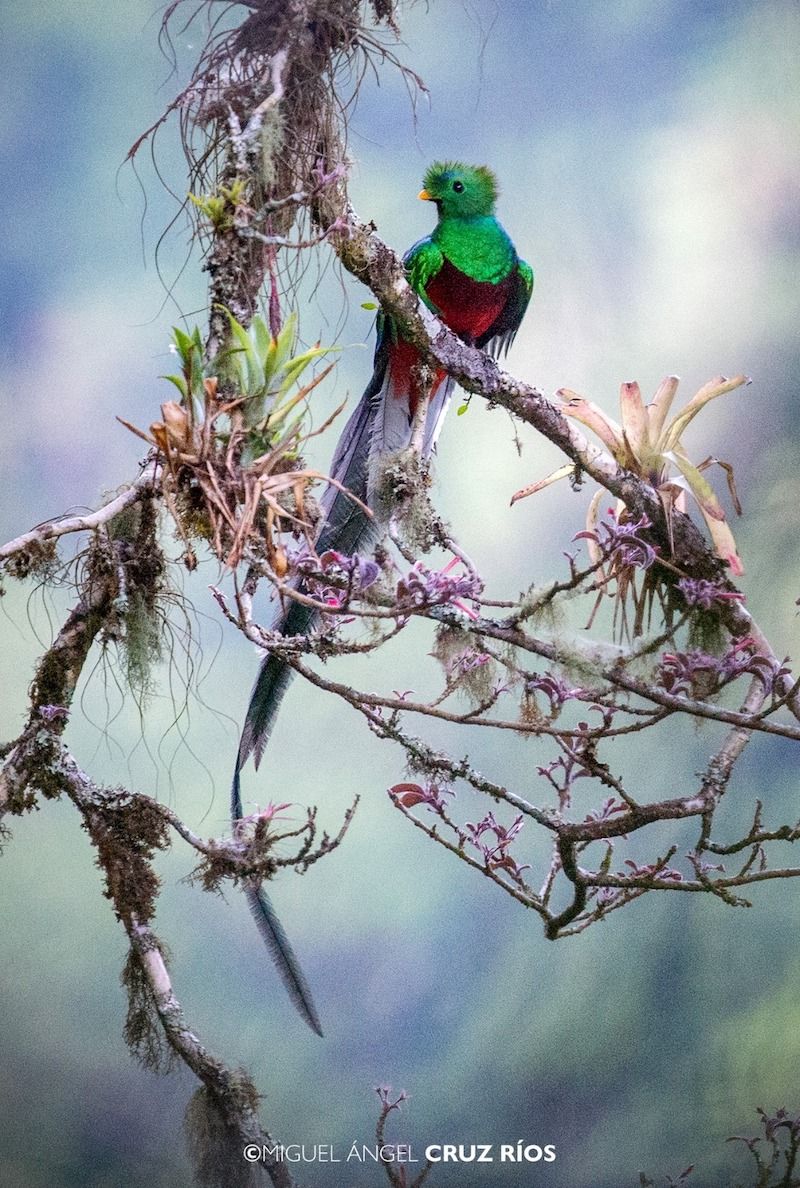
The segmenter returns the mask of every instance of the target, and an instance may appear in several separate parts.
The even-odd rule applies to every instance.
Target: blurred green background
[[[295,1017],[238,896],[210,897],[181,881],[194,864],[182,845],[159,862],[165,883],[157,921],[189,1019],[213,1051],[254,1071],[269,1128],[286,1142],[370,1142],[376,1111],[373,1085],[388,1082],[413,1094],[391,1133],[420,1150],[430,1142],[551,1142],[558,1161],[532,1170],[505,1164],[436,1174],[430,1184],[617,1188],[638,1183],[638,1169],[674,1174],[693,1161],[702,1188],[722,1188],[745,1163],[726,1135],[753,1131],[756,1106],[800,1108],[798,1005],[800,885],[756,888],[752,910],[736,912],[697,896],[650,896],[575,940],[546,943],[534,918],[408,827],[389,807],[384,788],[403,777],[402,755],[375,740],[347,709],[295,685],[259,777],[248,774],[244,797],[317,803],[329,829],[357,791],[364,800],[345,845],[301,880],[285,874],[273,895],[311,981],[327,1033],[321,1042]],[[352,123],[353,201],[399,249],[430,229],[431,209],[414,199],[429,160],[449,156],[493,165],[502,180],[501,217],[538,276],[534,302],[512,353],[510,369],[547,392],[566,385],[615,410],[619,381],[636,378],[649,393],[666,373],[681,373],[686,396],[715,373],[747,371],[754,384],[716,404],[691,431],[691,453],[733,461],[747,515],[735,528],[747,569],[742,588],[780,654],[796,654],[798,573],[797,377],[800,10],[794,0],[436,1],[404,16],[405,57],[431,87],[412,119],[404,84],[389,72],[366,87]],[[160,15],[147,0],[112,6],[91,0],[34,3],[6,8],[0,77],[3,162],[2,538],[54,514],[91,503],[135,472],[141,444],[115,421],[115,414],[147,427],[165,398],[170,324],[201,316],[205,286],[181,215],[155,250],[178,208],[142,154],[137,173],[121,163],[128,147],[169,101],[179,84],[156,46]],[[3,924],[0,958],[0,1184],[16,1188],[188,1185],[180,1122],[193,1082],[187,1073],[161,1079],[137,1069],[122,1043],[124,942],[71,806],[51,803],[17,823],[0,865]],[[219,619],[207,587],[219,575],[208,562],[188,588],[197,612],[143,715],[121,695],[113,657],[91,667],[67,734],[76,755],[97,778],[159,794],[205,834],[225,832],[227,784],[256,659]],[[439,448],[437,502],[499,595],[554,573],[589,498],[560,486],[509,510],[510,493],[558,464],[554,451],[525,432],[518,457],[509,418],[472,402],[467,416],[449,419]],[[68,594],[10,587],[3,603],[2,737],[20,728],[32,666],[67,606]],[[753,742],[732,786],[724,824],[735,830],[760,794],[771,823],[797,817],[797,760],[787,743]],[[663,795],[687,792],[719,732],[710,725],[643,741],[612,759]],[[369,344],[368,293],[329,275],[303,313],[304,338]],[[482,770],[531,793],[546,749],[486,735],[451,742]],[[412,688],[418,662],[407,642],[388,656],[338,668],[374,687]],[[359,395],[370,370],[369,348],[347,350],[318,407]],[[306,1167],[307,1184],[339,1188],[380,1182],[374,1169]],[[173,130],[160,136],[157,163],[177,196],[186,190]],[[200,29],[175,38],[181,61],[200,47]],[[185,713],[175,719],[189,665],[195,674]]]

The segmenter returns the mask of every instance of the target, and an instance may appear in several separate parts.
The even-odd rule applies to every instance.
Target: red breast
[[[448,260],[427,287],[427,295],[440,312],[443,321],[457,334],[474,339],[478,338],[490,328],[505,307],[513,278],[512,272],[500,283],[474,281],[454,267]]]

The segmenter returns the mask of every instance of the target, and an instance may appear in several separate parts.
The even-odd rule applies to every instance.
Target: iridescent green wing
[[[409,284],[421,297],[423,301],[433,313],[439,315],[440,311],[427,296],[426,287],[443,265],[444,257],[437,245],[429,238],[425,238],[413,245],[405,254],[403,259]],[[398,335],[397,326],[392,318],[380,311],[377,318],[377,338],[376,342],[374,383],[377,391],[380,387],[385,369],[388,348],[391,343],[397,341]]]
[[[426,305],[435,313],[439,312],[427,296],[426,290],[427,286],[440,270],[444,262],[444,257],[440,249],[431,238],[426,237],[411,247],[404,257],[404,262],[408,279],[411,286],[422,298]]]
[[[502,311],[492,325],[476,342],[477,347],[488,349],[493,356],[498,357],[502,353],[506,353],[512,344],[523,318],[530,300],[534,285],[534,274],[532,268],[524,261],[518,259],[514,274],[514,280],[509,293],[508,299]]]

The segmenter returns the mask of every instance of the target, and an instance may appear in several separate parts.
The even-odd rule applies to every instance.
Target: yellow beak
[[[427,190],[423,189],[418,193],[418,199],[428,201],[434,201],[434,199]]]

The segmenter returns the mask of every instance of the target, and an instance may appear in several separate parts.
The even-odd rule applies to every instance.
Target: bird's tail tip
[[[324,1034],[310,990],[287,936],[268,896],[260,886],[251,886],[246,891],[249,908],[281,978],[297,1011],[313,1031],[323,1039]]]

